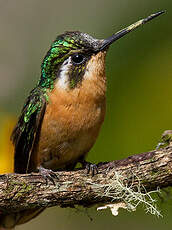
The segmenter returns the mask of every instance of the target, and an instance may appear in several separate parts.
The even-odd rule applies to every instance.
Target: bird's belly
[[[60,106],[57,111],[52,112],[52,106],[49,106],[46,111],[43,122],[38,146],[37,151],[35,155],[35,161],[37,166],[42,165],[43,167],[53,169],[53,170],[65,168],[69,165],[73,164],[78,161],[81,156],[86,154],[91,148],[95,142],[99,132],[102,123],[104,119],[105,111],[105,102],[100,106],[92,106],[90,110],[90,108],[82,108],[82,105],[78,106],[78,108],[75,106],[70,106],[70,108],[64,107],[60,109]]]
[[[74,139],[70,139],[62,141],[63,142],[58,143],[57,139],[55,145],[55,141],[50,138],[48,139],[49,143],[54,142],[54,145],[47,145],[40,153],[40,159],[39,161],[42,166],[46,168],[49,168],[54,170],[59,169],[66,168],[76,162],[81,156],[86,154],[90,149],[93,145],[94,143],[92,135],[88,133],[84,133]],[[58,140],[58,135],[57,138]]]

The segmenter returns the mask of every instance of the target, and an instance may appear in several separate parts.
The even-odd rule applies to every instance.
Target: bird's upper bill
[[[108,38],[106,39],[96,39],[89,35],[85,33],[79,32],[80,31],[67,32],[63,34],[58,36],[52,45],[52,48],[61,47],[72,50],[72,49],[77,50],[87,49],[92,51],[93,52],[99,52],[99,51],[107,49],[111,44],[128,33],[134,30],[138,27],[148,22],[158,16],[165,12],[163,11],[162,11],[152,14],[146,18],[142,19],[131,25],[119,31]]]
[[[114,42],[128,33],[134,30],[138,27],[144,24],[158,16],[162,14],[163,13],[165,12],[163,11],[162,11],[152,14],[146,18],[140,20],[133,24],[132,24],[129,26],[121,30],[113,35],[107,39],[102,40],[102,43],[98,49],[98,51],[106,49],[110,45]]]

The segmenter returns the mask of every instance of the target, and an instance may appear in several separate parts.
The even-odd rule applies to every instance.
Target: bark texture
[[[151,191],[158,188],[163,188],[172,185],[172,147],[169,146],[165,148],[131,156],[125,159],[110,162],[100,163],[98,166],[99,173],[93,177],[86,174],[85,170],[81,169],[69,172],[65,171],[57,172],[58,180],[55,180],[55,185],[49,180],[47,185],[46,182],[41,175],[34,173],[21,175],[17,174],[10,174],[0,175],[0,210],[4,212],[17,212],[26,209],[30,209],[38,207],[49,207],[53,206],[70,207],[77,205],[89,206],[95,204],[104,204],[112,202],[120,202],[120,197],[113,197],[104,195],[107,191],[107,187],[111,193],[114,188],[107,185],[112,184],[115,177],[116,172],[122,175],[123,183],[133,187],[140,184],[142,189],[147,191]]]

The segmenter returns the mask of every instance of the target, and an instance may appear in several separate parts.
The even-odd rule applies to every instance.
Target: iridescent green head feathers
[[[65,66],[68,66],[66,69],[71,76],[72,83],[73,81],[72,79],[75,71],[75,74],[78,79],[79,78],[81,74],[80,74],[76,72],[81,72],[90,56],[94,53],[95,49],[97,49],[100,43],[100,40],[95,39],[87,34],[82,33],[78,31],[74,31],[76,32],[67,32],[61,35],[59,35],[53,43],[50,49],[46,55],[43,61],[41,68],[42,69],[41,74],[41,80],[40,82],[41,86],[48,88],[53,88],[53,82],[58,78],[60,78],[60,75],[63,71],[63,76],[64,74]],[[66,62],[71,56],[73,61],[74,62],[71,61],[70,69],[69,67]],[[77,69],[78,71],[75,70]]]
[[[41,68],[41,78],[38,84],[43,88],[52,89],[54,88],[54,82],[59,80],[59,84],[64,88],[72,89],[78,86],[82,83],[83,77],[86,70],[87,65],[91,57],[99,52],[103,50],[107,50],[107,49],[111,44],[131,31],[135,29],[141,25],[146,23],[156,17],[163,13],[163,11],[156,13],[144,19],[139,20],[139,21],[116,33],[107,39],[103,39],[99,40],[94,38],[87,34],[78,31],[72,32],[67,32],[63,34],[58,36],[52,44],[43,61]]]

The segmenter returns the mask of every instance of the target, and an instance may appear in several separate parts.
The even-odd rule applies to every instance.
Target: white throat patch
[[[65,60],[61,67],[59,73],[60,71],[60,73],[56,81],[55,86],[56,88],[67,89],[69,86],[69,78],[68,73],[70,68],[72,64],[71,61],[71,57],[70,57],[66,60]]]

